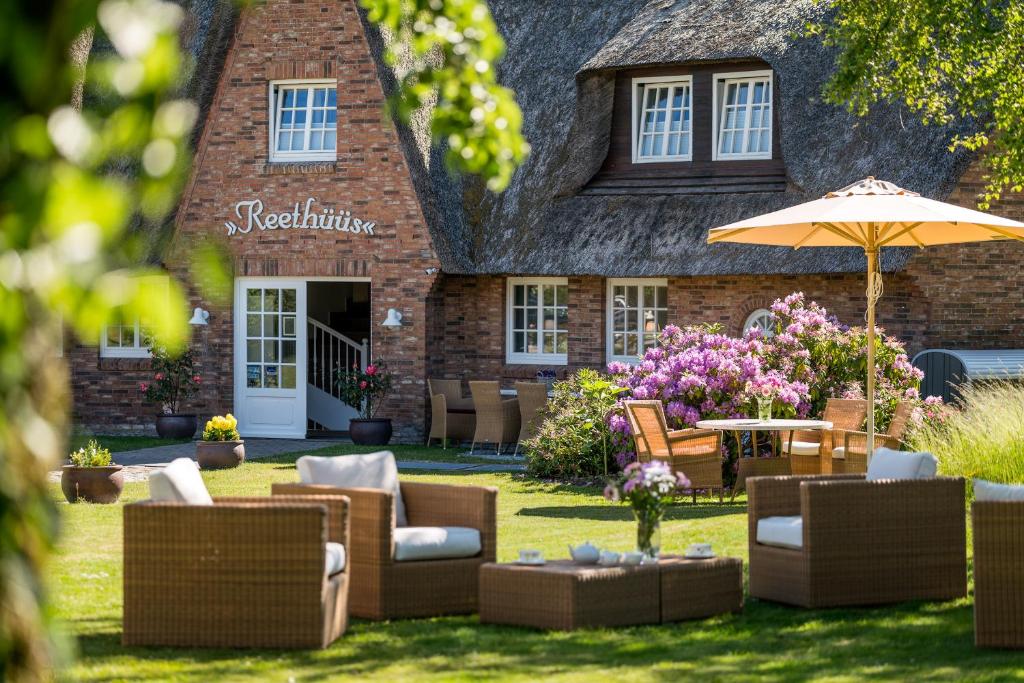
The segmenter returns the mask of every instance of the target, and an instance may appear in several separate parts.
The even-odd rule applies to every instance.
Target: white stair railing
[[[307,317],[308,331],[307,335],[309,356],[307,381],[316,388],[340,400],[340,394],[335,381],[336,372],[340,369],[350,373],[355,365],[364,371],[368,363],[368,342],[365,338],[359,343],[338,332],[318,321]]]

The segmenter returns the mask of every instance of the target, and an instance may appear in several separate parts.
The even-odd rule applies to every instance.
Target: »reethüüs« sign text
[[[255,227],[261,230],[285,230],[292,229],[315,230],[326,230],[374,236],[375,222],[353,217],[350,211],[328,207],[317,207],[315,197],[309,197],[304,204],[296,202],[292,211],[276,212],[265,212],[262,200],[258,199],[247,200],[236,203],[234,210],[239,223],[230,220],[225,222],[229,236],[251,233]]]

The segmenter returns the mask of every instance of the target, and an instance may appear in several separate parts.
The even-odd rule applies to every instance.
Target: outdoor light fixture
[[[208,324],[209,316],[209,312],[197,306],[194,310],[193,315],[189,322],[190,325],[197,326],[204,326]]]
[[[432,267],[425,269],[425,273],[429,275],[432,275],[438,272],[439,269],[435,267]]]
[[[389,328],[396,328],[401,327],[402,314],[397,309],[391,308],[388,310],[386,318],[382,324],[382,326]]]

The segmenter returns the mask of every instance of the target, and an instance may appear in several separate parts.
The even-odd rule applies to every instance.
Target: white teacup
[[[687,554],[701,556],[708,556],[713,554],[712,545],[711,543],[692,543],[688,549]]]
[[[643,561],[645,554],[637,551],[622,553],[621,560],[624,565],[639,565]]]
[[[543,555],[540,550],[531,549],[524,549],[519,551],[519,562],[527,564],[537,564],[545,562]]]
[[[620,559],[620,554],[615,552],[604,550],[606,551],[601,551],[600,555],[599,564],[606,566],[611,566],[617,564]]]

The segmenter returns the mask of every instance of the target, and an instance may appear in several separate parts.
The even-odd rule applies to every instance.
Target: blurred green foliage
[[[986,150],[982,162],[987,184],[978,204],[984,210],[1005,191],[1024,191],[1024,45],[1024,2],[1000,0],[826,0],[833,10],[823,22],[808,26],[809,34],[821,36],[826,45],[839,47],[836,70],[825,90],[826,99],[862,116],[875,104],[885,101],[903,104],[928,124],[943,124],[967,119],[975,132],[953,137],[949,149]]]

